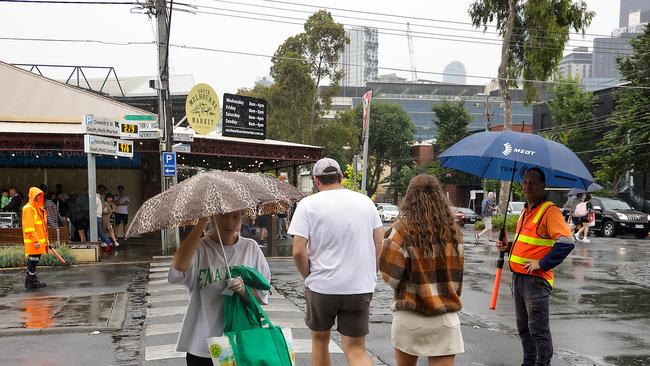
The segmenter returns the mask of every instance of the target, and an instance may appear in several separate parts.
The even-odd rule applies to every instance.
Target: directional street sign
[[[83,120],[82,127],[84,133],[87,134],[99,135],[113,137],[120,137],[120,121],[113,119],[96,117],[92,115],[86,115]]]
[[[139,129],[138,137],[136,138],[141,139],[156,139],[160,138],[160,130],[158,129],[147,130]]]
[[[173,140],[177,142],[193,142],[194,140],[194,134],[192,133],[181,133],[175,132],[173,135]]]
[[[187,144],[178,143],[171,146],[174,152],[179,153],[190,153],[191,151],[191,145]]]
[[[89,153],[103,155],[129,157],[133,157],[133,143],[132,141],[106,137],[102,136],[86,135],[84,137],[84,152]]]
[[[155,121],[157,120],[157,116],[153,115],[125,115],[124,118],[125,121]]]
[[[174,152],[162,152],[163,168],[163,175],[166,176],[176,176],[176,153]]]

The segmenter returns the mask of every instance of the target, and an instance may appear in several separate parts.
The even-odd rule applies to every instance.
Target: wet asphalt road
[[[41,270],[41,278],[51,284],[47,289],[39,292],[26,292],[22,287],[23,271],[0,272],[0,332],[33,327],[79,327],[60,334],[17,334],[0,336],[0,352],[4,355],[0,364],[37,365],[137,365],[142,353],[140,338],[145,311],[144,300],[148,272],[146,263],[116,264],[105,262],[101,265]],[[611,239],[592,238],[592,243],[578,243],[575,250],[558,269],[555,289],[552,296],[551,319],[556,355],[553,365],[618,365],[625,366],[650,365],[650,239],[640,240],[631,237]],[[466,262],[463,299],[464,308],[461,316],[466,352],[457,357],[456,365],[517,365],[522,351],[514,327],[514,308],[509,288],[510,274],[505,271],[497,311],[489,311],[488,306],[497,251],[484,240],[478,247],[471,243],[473,230],[465,230],[466,246]],[[371,317],[371,333],[367,339],[368,349],[386,365],[395,365],[390,339],[390,306],[392,290],[380,283],[374,296]],[[283,293],[296,303],[302,305],[302,284],[291,259],[272,259],[273,284]],[[155,250],[145,249],[136,255],[137,248],[126,246],[120,254],[105,259],[118,262],[127,259],[150,261]],[[125,317],[122,329],[110,330],[111,320],[121,315]],[[26,308],[41,309],[44,301],[49,313],[28,312]],[[30,344],[39,344],[40,353],[32,357]],[[89,335],[90,330],[103,328],[99,335]],[[118,301],[125,296],[129,297],[121,307]]]
[[[650,249],[650,239],[638,240],[631,237],[609,239],[592,237],[592,243],[577,243],[575,250],[556,271],[556,284],[551,301],[551,322],[556,356],[553,365],[600,365],[645,366],[650,365]],[[488,244],[485,238],[478,247],[473,244],[472,229],[465,229],[466,257],[464,287],[462,298],[464,307],[461,316],[466,352],[457,357],[456,365],[515,365],[520,362],[521,348],[516,333],[513,302],[510,288],[511,274],[504,269],[497,311],[488,310],[494,275],[494,269],[497,253],[493,243]],[[368,349],[385,363],[391,365],[395,364],[390,343],[390,303],[393,291],[381,283],[374,294],[371,315],[371,333],[367,339]],[[303,304],[301,283],[290,261],[271,263],[276,288],[299,304]]]

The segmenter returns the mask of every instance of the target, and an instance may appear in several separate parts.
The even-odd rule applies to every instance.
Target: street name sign
[[[125,115],[124,118],[125,121],[157,121],[157,116],[153,115]]]
[[[163,170],[163,175],[169,177],[177,176],[176,175],[176,153],[174,152],[162,152]]]
[[[193,142],[194,140],[194,134],[192,133],[181,133],[175,132],[173,135],[173,140],[177,142]]]
[[[191,145],[187,144],[177,143],[179,144],[175,144],[172,146],[172,150],[177,153],[190,153],[191,151]]]
[[[161,134],[159,129],[155,129],[147,130],[139,129],[138,135],[137,139],[159,139]]]
[[[127,157],[133,157],[133,143],[132,141],[100,136],[88,135],[84,135],[84,152],[101,155],[105,155]]]
[[[106,118],[96,117],[92,115],[85,115],[83,120],[82,127],[83,133],[88,134],[105,136],[112,137],[120,137],[120,121],[110,118]]]
[[[267,102],[263,99],[225,93],[223,99],[223,117],[222,136],[257,139],[266,139],[266,109]]]

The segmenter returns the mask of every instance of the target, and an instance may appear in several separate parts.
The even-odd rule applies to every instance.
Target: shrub
[[[9,246],[7,247],[0,247],[0,268],[21,267],[26,266],[26,258],[24,254],[24,248],[21,246]],[[42,255],[39,262],[39,265],[44,266],[60,266],[62,265],[56,257],[53,254],[49,253],[48,254]],[[71,255],[69,246],[60,246],[56,249],[66,262],[66,265],[70,265],[75,263],[75,258]]]
[[[517,222],[519,217],[517,216],[508,216],[506,223],[506,231],[509,233],[514,233],[516,229]],[[499,231],[503,226],[503,216],[500,215],[492,217],[492,221],[493,231]],[[475,222],[475,230],[481,231],[485,228],[483,220]]]

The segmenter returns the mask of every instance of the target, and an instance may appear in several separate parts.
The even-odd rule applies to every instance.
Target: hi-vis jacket
[[[559,264],[573,247],[572,241],[568,244],[568,251],[560,256],[559,260],[549,260],[551,256],[546,256],[551,253],[559,238],[570,237],[571,234],[558,207],[550,201],[545,201],[531,208],[526,207],[519,218],[515,240],[509,256],[509,265],[513,272],[540,277],[544,279],[552,286],[554,285],[554,274],[552,268]],[[540,269],[529,273],[524,266],[530,260],[540,260]]]
[[[46,254],[48,249],[49,244],[47,226],[47,217],[44,205],[44,194],[39,188],[31,187],[29,191],[29,202],[22,208],[22,223],[23,237],[25,248],[25,256],[31,255]],[[36,243],[40,244],[39,248],[34,247]]]

